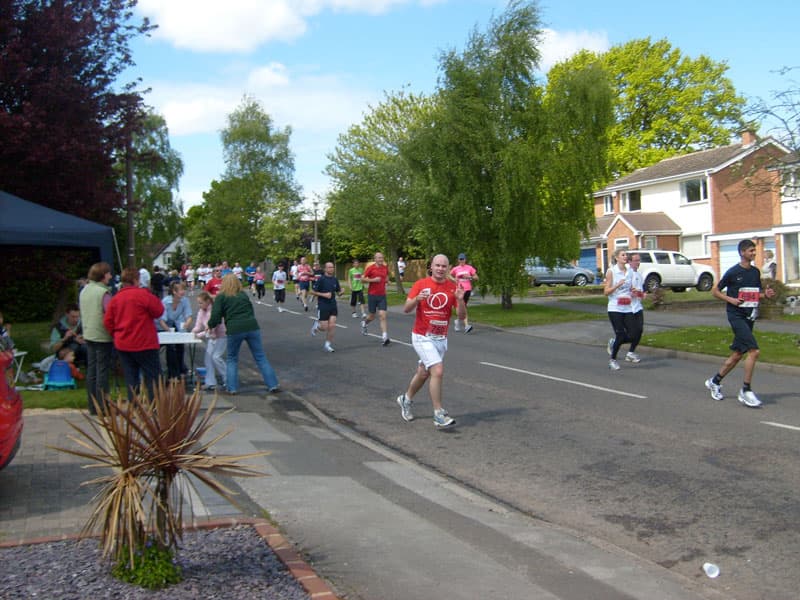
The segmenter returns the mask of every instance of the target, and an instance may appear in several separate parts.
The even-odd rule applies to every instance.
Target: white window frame
[[[657,241],[657,236],[653,235],[643,235],[641,241],[641,247],[644,249],[648,249],[650,250],[658,248]]]
[[[605,195],[603,198],[604,214],[613,214],[613,195]]]
[[[614,241],[614,247],[615,251],[622,248],[626,249],[630,247],[629,244],[629,238],[616,238]]]
[[[623,212],[640,212],[642,209],[642,196],[641,189],[637,189],[624,192],[623,197],[623,204],[624,208]],[[631,194],[635,194],[638,193],[639,208],[631,209],[630,198]]]
[[[695,178],[681,182],[680,186],[681,198],[681,204],[686,205],[695,205],[704,202],[708,202],[709,198],[708,189],[708,179],[705,177],[698,177],[700,178]],[[699,182],[699,189],[700,197],[691,201],[688,196],[687,185],[693,182]]]

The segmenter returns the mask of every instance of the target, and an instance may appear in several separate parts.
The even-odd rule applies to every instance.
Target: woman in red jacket
[[[160,376],[159,343],[154,319],[162,318],[164,307],[159,299],[147,289],[139,287],[139,271],[133,268],[127,268],[122,271],[121,278],[122,288],[112,299],[104,316],[104,325],[111,334],[123,368],[128,395],[128,402],[132,400],[134,392],[139,389],[140,380],[143,375],[149,399],[153,399],[154,385]]]

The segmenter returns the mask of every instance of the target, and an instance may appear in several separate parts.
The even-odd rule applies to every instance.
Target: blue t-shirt
[[[336,294],[340,292],[341,288],[338,279],[334,276],[329,276],[322,274],[319,279],[313,282],[313,290],[320,293],[326,293],[331,292],[331,298],[323,297],[317,297],[319,307],[320,306],[336,306]]]

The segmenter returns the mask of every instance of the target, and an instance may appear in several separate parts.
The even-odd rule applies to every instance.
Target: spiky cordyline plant
[[[191,497],[188,492],[195,487],[188,476],[194,476],[234,505],[234,492],[215,479],[214,475],[239,476],[261,476],[265,474],[239,461],[270,454],[261,452],[242,455],[218,456],[210,454],[209,449],[233,430],[203,440],[209,431],[229,411],[214,417],[215,398],[200,419],[201,395],[197,389],[187,398],[183,382],[173,379],[167,383],[160,381],[156,387],[152,403],[141,390],[130,403],[108,402],[106,407],[96,406],[97,416],[84,415],[89,425],[88,430],[67,422],[80,436],[68,436],[84,450],[56,448],[61,451],[93,461],[87,468],[112,468],[110,473],[81,484],[103,486],[92,501],[96,503],[81,535],[90,535],[100,527],[103,556],[133,567],[135,552],[152,539],[161,546],[174,550],[182,536],[184,500],[188,499],[191,511]]]

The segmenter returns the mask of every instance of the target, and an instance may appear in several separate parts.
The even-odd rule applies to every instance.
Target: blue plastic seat
[[[71,373],[69,363],[63,360],[55,360],[52,364],[44,379],[44,389],[76,389],[77,385]]]

